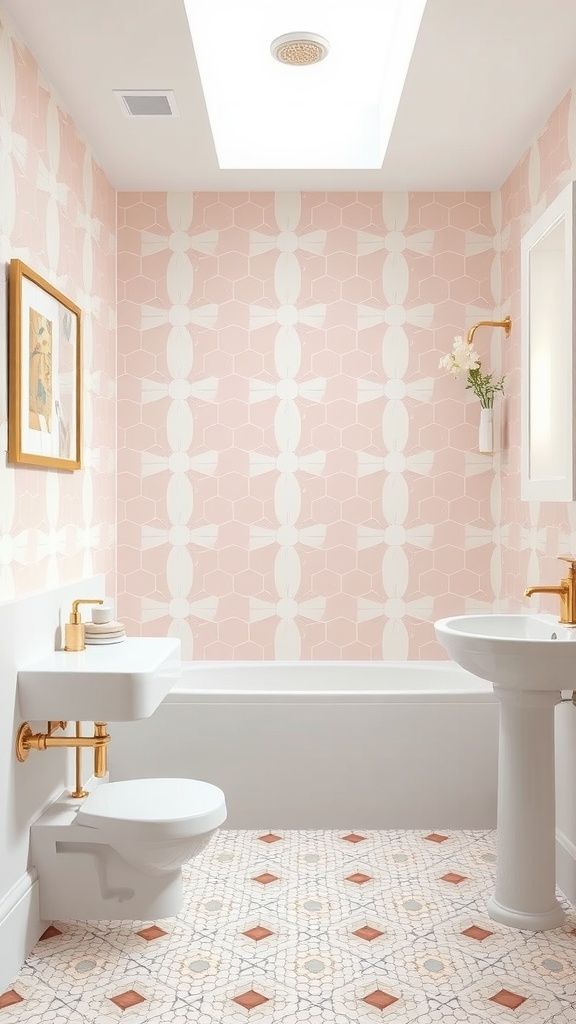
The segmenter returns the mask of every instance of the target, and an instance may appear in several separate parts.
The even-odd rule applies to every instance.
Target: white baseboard
[[[556,829],[556,856],[557,884],[559,888],[571,904],[576,908],[576,845],[562,831]]]
[[[0,901],[0,994],[9,988],[20,971],[25,960],[47,926],[47,922],[41,921],[39,910],[39,888],[37,871],[33,868],[25,873]]]

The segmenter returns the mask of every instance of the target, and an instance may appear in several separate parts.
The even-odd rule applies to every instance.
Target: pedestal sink
[[[576,630],[559,624],[551,615],[495,615],[454,616],[437,621],[435,627],[438,639],[453,660],[466,670],[491,682],[501,703],[500,716],[498,803],[498,854],[496,890],[487,905],[491,919],[513,927],[537,931],[559,927],[563,923],[564,913],[555,896],[555,800],[554,709],[561,699],[561,691],[576,689]]]

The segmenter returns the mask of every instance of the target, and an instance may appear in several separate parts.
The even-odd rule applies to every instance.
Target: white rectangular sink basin
[[[121,643],[88,647],[82,652],[55,651],[18,670],[18,696],[23,717],[30,721],[49,720],[124,721],[143,719],[151,716],[181,675],[180,640],[175,638],[132,637]]]

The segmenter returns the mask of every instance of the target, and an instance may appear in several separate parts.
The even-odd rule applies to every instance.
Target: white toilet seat
[[[197,836],[210,832],[223,823],[226,817],[225,795],[218,787],[205,782],[189,779],[160,778],[104,783],[94,788],[80,807],[76,817],[77,824],[104,831],[111,837],[159,841]]]

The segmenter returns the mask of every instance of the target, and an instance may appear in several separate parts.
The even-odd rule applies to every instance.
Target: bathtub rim
[[[295,661],[230,661],[214,660],[210,661],[190,661],[182,663],[182,678],[168,693],[162,703],[166,705],[187,705],[199,703],[262,704],[327,703],[336,704],[369,704],[450,703],[455,704],[496,703],[497,699],[491,683],[467,673],[451,660],[417,661]],[[202,686],[196,677],[204,670],[211,674],[219,672],[228,673],[238,668],[251,671],[278,669],[282,671],[300,668],[329,670],[336,667],[354,671],[364,669],[375,671],[382,667],[389,670],[420,669],[439,675],[447,670],[457,683],[451,687],[432,689],[412,685],[404,689],[335,689],[324,688],[294,689],[277,687],[261,688],[234,687],[223,685]]]

